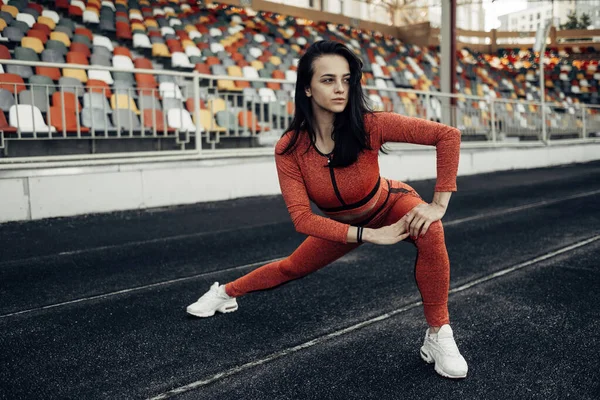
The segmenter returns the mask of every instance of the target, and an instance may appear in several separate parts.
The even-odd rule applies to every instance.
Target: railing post
[[[585,139],[587,136],[587,125],[586,127],[587,120],[586,122],[587,107],[584,105],[582,105],[582,139]]]
[[[200,97],[199,84],[200,80],[198,71],[194,70],[193,82],[194,88],[194,92],[193,94],[195,102],[194,103],[195,123],[196,127],[196,142],[195,144],[196,148],[196,152],[200,155],[202,151],[202,137],[200,115]]]
[[[497,143],[496,121],[495,116],[495,106],[494,99],[490,97],[489,102],[491,110],[490,112],[491,116],[491,127],[492,141],[494,145]]]

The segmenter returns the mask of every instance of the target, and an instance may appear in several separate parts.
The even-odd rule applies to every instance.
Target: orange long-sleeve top
[[[346,244],[348,231],[351,225],[335,220],[335,216],[351,210],[355,212],[368,207],[378,200],[382,189],[378,158],[380,147],[387,142],[401,142],[436,146],[437,164],[437,178],[435,188],[437,192],[452,192],[457,190],[456,181],[460,149],[460,131],[452,127],[418,118],[408,117],[393,113],[381,112],[367,115],[364,121],[371,149],[360,153],[356,162],[346,167],[328,167],[329,155],[321,153],[312,143],[307,132],[301,132],[293,149],[284,155],[279,154],[285,149],[291,138],[291,131],[282,136],[275,147],[275,160],[281,191],[295,228],[300,233]],[[313,213],[310,207],[311,201],[332,218],[328,218]]]

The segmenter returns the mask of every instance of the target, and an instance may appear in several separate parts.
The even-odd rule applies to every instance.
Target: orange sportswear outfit
[[[349,166],[335,169],[327,164],[331,155],[321,153],[312,143],[308,134],[301,132],[295,147],[284,155],[279,155],[289,142],[291,131],[283,136],[276,145],[275,158],[281,191],[296,230],[309,236],[290,256],[282,260],[267,264],[226,285],[225,290],[228,295],[238,297],[250,292],[274,287],[288,281],[302,277],[327,265],[358,247],[361,243],[347,243],[348,230],[351,225],[377,228],[394,223],[419,204],[426,204],[411,186],[379,176],[378,154],[381,147],[385,142],[402,142],[436,146],[437,162],[437,178],[435,192],[455,192],[460,148],[460,131],[456,128],[425,120],[384,112],[365,115],[365,125],[371,149],[361,152],[356,162]],[[432,223],[424,236],[410,239],[416,246],[418,251],[415,269],[416,280],[423,300],[425,316],[429,326],[440,326],[449,322],[447,304],[449,284],[449,263],[441,220]],[[310,207],[311,200],[330,218],[314,214]],[[350,220],[343,217],[352,216]]]

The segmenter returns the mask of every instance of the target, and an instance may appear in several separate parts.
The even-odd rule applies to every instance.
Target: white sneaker
[[[449,325],[445,323],[436,334],[430,334],[428,328],[425,335],[424,343],[420,350],[421,357],[428,363],[435,363],[435,371],[442,376],[449,378],[462,378],[466,377],[468,369],[467,363],[459,351],[453,337],[453,331]]]
[[[189,314],[199,317],[209,317],[214,315],[216,311],[223,313],[228,313],[236,311],[239,308],[235,297],[231,297],[226,294],[223,285],[219,286],[219,282],[215,282],[210,288],[211,289],[207,292],[194,303],[188,306],[186,310]]]

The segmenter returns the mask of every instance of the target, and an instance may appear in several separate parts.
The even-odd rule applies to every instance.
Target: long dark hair
[[[347,47],[340,42],[322,40],[316,42],[309,47],[306,52],[299,60],[295,93],[295,116],[286,132],[293,132],[292,138],[281,154],[285,154],[293,148],[297,141],[301,131],[307,130],[313,145],[316,141],[316,134],[314,124],[314,118],[310,100],[306,94],[305,89],[309,87],[314,73],[314,61],[324,55],[339,55],[345,58],[348,62],[350,70],[350,86],[348,96],[348,103],[343,112],[335,114],[333,137],[335,144],[330,165],[334,167],[345,167],[355,162],[360,152],[366,149],[370,149],[368,138],[364,123],[364,115],[373,112],[368,105],[361,86],[362,70],[363,62]]]

